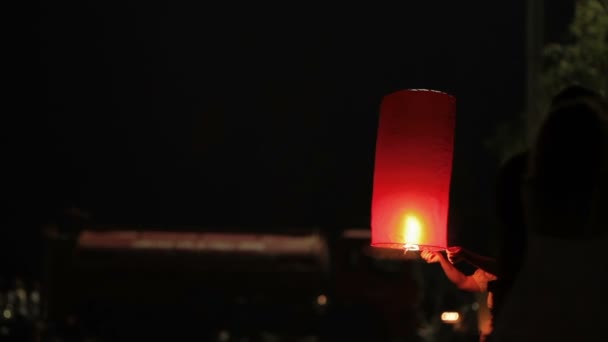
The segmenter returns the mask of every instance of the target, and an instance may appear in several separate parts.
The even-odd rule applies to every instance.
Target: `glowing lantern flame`
[[[412,244],[416,245],[420,243],[420,239],[422,226],[419,220],[416,216],[408,215],[405,220],[405,240],[406,244]]]

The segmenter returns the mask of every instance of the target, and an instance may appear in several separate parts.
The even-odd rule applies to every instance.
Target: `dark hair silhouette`
[[[572,85],[563,89],[552,98],[552,105],[555,105],[565,101],[581,99],[582,98],[588,98],[601,99],[601,95],[598,93],[590,89],[577,85]]]
[[[530,165],[530,199],[533,224],[532,228],[543,235],[566,238],[577,238],[590,237],[596,233],[581,229],[589,218],[595,191],[603,171],[601,166],[605,163],[607,122],[605,116],[606,103],[600,95],[590,90],[575,85],[565,89],[554,98],[550,112],[540,130],[533,152]],[[556,224],[567,221],[574,225]]]
[[[496,197],[497,214],[499,219],[508,226],[518,225],[523,225],[523,216],[521,194],[521,188],[523,181],[529,152],[525,151],[516,154],[507,160],[500,168],[498,173],[496,191]]]
[[[504,304],[506,298],[512,287],[513,283],[521,268],[525,257],[527,245],[527,231],[524,216],[522,193],[522,187],[528,159],[528,152],[520,152],[509,159],[500,167],[496,184],[496,212],[499,223],[499,252],[497,256],[497,280],[488,283],[488,289],[494,294],[494,304],[492,312],[495,321]]]
[[[522,196],[522,188],[528,157],[528,152],[520,152],[509,159],[500,167],[498,174],[496,188],[496,211],[500,226],[500,248],[498,259],[500,273],[499,277],[506,278],[513,278],[519,270],[523,261],[526,245],[526,236],[527,232],[525,223]]]

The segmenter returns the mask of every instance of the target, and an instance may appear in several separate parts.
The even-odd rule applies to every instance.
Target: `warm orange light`
[[[441,314],[441,318],[442,322],[447,323],[455,323],[459,321],[460,317],[460,316],[458,312],[444,312]]]
[[[440,250],[447,248],[447,224],[452,163],[455,120],[455,98],[447,94],[430,90],[403,90],[387,95],[381,103],[375,158],[371,216],[372,246],[410,250]]]
[[[407,245],[419,245],[420,243],[422,231],[422,225],[420,221],[416,216],[412,215],[406,215],[404,224],[405,228],[405,239],[404,243]]]
[[[317,304],[321,306],[323,306],[327,304],[327,296],[326,296],[322,294],[317,297]]]

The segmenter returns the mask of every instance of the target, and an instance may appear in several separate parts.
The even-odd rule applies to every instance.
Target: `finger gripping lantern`
[[[431,90],[408,89],[395,92],[384,97],[381,103],[376,145],[371,215],[372,246],[412,250],[439,250],[447,248],[447,223],[454,140],[456,99],[448,94]]]

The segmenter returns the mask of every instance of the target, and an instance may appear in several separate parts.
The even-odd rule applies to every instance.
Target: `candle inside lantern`
[[[405,221],[404,228],[404,233],[405,237],[404,242],[405,242],[404,247],[408,250],[418,250],[421,238],[422,229],[421,224],[419,220],[416,216],[412,215],[407,215]]]

